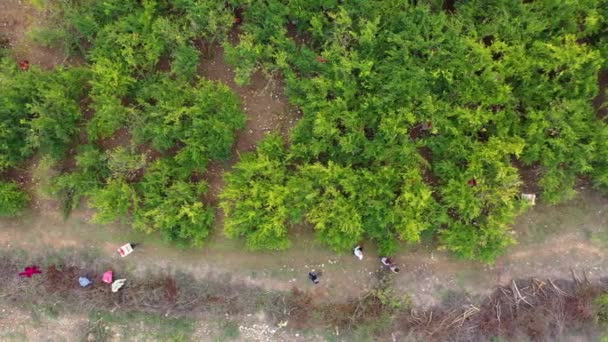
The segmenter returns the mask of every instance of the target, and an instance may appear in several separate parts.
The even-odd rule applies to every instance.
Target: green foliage
[[[173,51],[172,56],[171,70],[172,74],[185,80],[193,79],[196,73],[199,62],[200,52],[192,46],[180,45]]]
[[[17,69],[17,62],[10,58],[3,58],[0,65],[0,126],[0,169],[11,167],[31,155],[34,148],[49,153],[54,157],[62,157],[78,129],[77,124],[81,117],[79,103],[83,96],[84,85],[88,76],[87,70],[81,68],[59,69],[52,72],[44,72],[34,66],[26,72]]]
[[[136,139],[142,142],[150,141],[155,148],[162,151],[166,150],[177,144],[184,146],[175,157],[181,166],[192,171],[204,169],[210,159],[226,159],[229,155],[231,147],[234,141],[234,130],[244,127],[245,118],[240,108],[238,99],[225,85],[201,79],[195,87],[182,80],[173,80],[167,77],[159,77],[148,80],[138,93],[137,98],[142,114],[134,132]]]
[[[50,174],[60,173],[49,182],[48,191],[62,202],[65,215],[78,206],[84,196],[89,196],[89,205],[97,210],[93,220],[100,223],[133,221],[135,227],[149,232],[158,231],[168,239],[181,245],[200,245],[213,226],[214,211],[203,204],[201,198],[207,190],[206,183],[192,181],[192,175],[204,173],[207,164],[214,159],[228,159],[235,138],[234,131],[244,127],[245,120],[237,97],[225,85],[197,78],[200,53],[193,41],[201,39],[210,42],[224,38],[233,24],[233,10],[224,3],[215,1],[165,0],[125,1],[66,0],[53,3],[50,20],[56,23],[52,29],[35,31],[30,34],[44,45],[51,46],[60,38],[71,51],[80,51],[87,62],[82,68],[60,69],[44,72],[33,66],[28,72],[19,71],[14,61],[3,57],[1,66],[0,99],[0,171],[16,165],[37,149],[43,153],[45,160],[61,161],[61,170],[56,170],[50,165],[44,170]],[[77,132],[79,141],[88,140],[86,144],[77,148],[77,154],[62,161],[69,145],[73,143]],[[117,130],[128,131],[133,138],[130,144],[115,144]],[[149,166],[147,157],[159,153],[164,157]],[[144,155],[136,151],[155,149]]]
[[[69,145],[78,131],[78,124],[81,117],[80,102],[84,94],[84,86],[88,77],[88,72],[85,68],[57,69],[50,73],[33,66],[27,71],[17,69],[17,63],[11,58],[3,57],[0,62],[0,171],[16,166],[37,149],[48,155],[47,159],[54,160],[64,157]],[[60,191],[71,209],[73,187],[62,182],[62,186],[51,185],[49,191],[53,192]],[[23,204],[15,189],[12,194],[7,187],[7,196],[16,196],[14,206],[6,205],[7,213],[15,211]]]
[[[305,221],[313,226],[318,238],[335,250],[348,250],[361,240],[375,240],[382,254],[393,254],[401,242],[416,243],[422,234],[435,234],[442,247],[466,258],[490,261],[514,241],[508,225],[527,207],[519,199],[523,181],[517,166],[535,167],[539,174],[540,199],[553,204],[574,196],[574,186],[581,177],[590,177],[599,188],[608,188],[608,126],[595,113],[590,102],[597,94],[597,71],[608,66],[608,5],[605,0],[571,1],[458,1],[454,13],[442,11],[440,1],[265,1],[67,0],[53,3],[58,25],[49,31],[33,33],[44,45],[62,39],[70,50],[82,52],[88,65],[82,68],[20,71],[12,59],[3,56],[0,68],[0,171],[14,167],[37,150],[57,161],[63,158],[83,124],[89,144],[78,152],[75,165],[69,159],[51,189],[66,202],[66,211],[79,203],[81,196],[90,194],[101,223],[132,217],[138,229],[162,232],[169,240],[197,245],[210,233],[214,215],[200,200],[207,186],[192,181],[192,175],[203,173],[211,160],[229,158],[235,130],[243,128],[245,120],[236,96],[224,85],[196,78],[200,52],[193,41],[224,41],[226,60],[234,65],[237,83],[246,84],[254,71],[281,72],[290,101],[304,113],[286,147],[278,136],[269,136],[255,153],[246,154],[229,175],[221,204],[227,214],[226,235],[244,237],[250,249],[283,249],[289,247],[288,226]],[[135,144],[106,151],[98,150],[121,129],[131,132]],[[225,42],[237,9],[243,20],[237,46]],[[144,143],[163,155],[151,165],[134,150]]]
[[[134,227],[147,232],[158,231],[169,241],[182,245],[200,246],[204,240],[209,234],[214,222],[214,211],[203,204],[200,200],[201,195],[206,191],[206,184],[202,182],[195,184],[187,180],[188,173],[183,173],[171,160],[159,159],[153,163],[138,186],[141,195],[140,204],[135,214],[134,221]]]
[[[37,86],[38,94],[27,107],[33,118],[30,122],[30,134],[27,141],[34,148],[38,148],[56,157],[61,157],[65,152],[74,135],[78,130],[77,124],[81,117],[79,102],[83,94],[83,88],[87,75],[87,70],[76,68],[64,70],[57,70],[49,75],[49,77]]]
[[[598,296],[595,302],[597,321],[603,324],[604,324],[608,323],[608,294],[605,293],[599,296]]]
[[[135,176],[137,172],[146,166],[146,156],[142,154],[135,154],[134,151],[130,151],[121,146],[111,151],[106,151],[108,165],[113,177],[131,179]]]
[[[91,140],[110,137],[114,132],[136,118],[137,114],[134,109],[128,105],[138,86],[135,81],[149,76],[159,69],[161,59],[171,59],[171,70],[174,77],[181,79],[185,83],[196,74],[199,53],[191,41],[196,38],[217,39],[224,37],[232,22],[229,8],[215,1],[192,1],[184,0],[169,2],[160,0],[134,1],[75,1],[70,0],[60,2],[57,21],[59,26],[76,37],[79,46],[89,48],[85,55],[90,62],[93,76],[91,82],[91,108],[96,113],[87,124],[87,133]]]
[[[0,216],[5,217],[10,217],[19,215],[22,211],[29,201],[29,197],[24,191],[20,189],[18,185],[12,182],[0,182]]]
[[[110,137],[116,130],[125,125],[128,120],[131,113],[130,109],[122,104],[122,98],[127,95],[134,85],[135,79],[130,75],[128,67],[121,64],[114,63],[109,59],[100,59],[91,67],[92,75],[90,96],[93,102],[90,106],[95,112],[95,116],[87,123],[87,133],[90,140]]]
[[[188,29],[194,37],[204,37],[207,41],[212,42],[217,40],[221,40],[226,37],[228,31],[233,24],[234,20],[231,9],[223,2],[210,0],[201,1],[199,0],[176,0],[172,2],[176,10],[182,12],[184,18],[188,25]]]
[[[279,236],[286,236],[289,212],[313,224],[319,239],[337,250],[348,250],[361,239],[376,240],[383,255],[395,252],[398,241],[417,242],[424,231],[435,232],[442,246],[465,258],[490,262],[514,241],[508,225],[527,206],[518,199],[522,182],[516,165],[534,165],[540,170],[541,199],[554,204],[572,196],[577,178],[590,174],[600,187],[608,184],[606,157],[608,130],[590,105],[597,91],[597,75],[606,57],[606,1],[571,2],[472,1],[458,2],[456,12],[447,15],[436,3],[419,2],[255,1],[232,1],[245,9],[242,33],[237,47],[225,46],[227,60],[235,66],[237,83],[248,83],[249,75],[257,69],[278,70],[284,75],[290,100],[305,113],[292,135],[290,147],[273,159],[263,186],[267,189],[280,188],[282,196],[295,201],[273,201],[272,210],[264,210],[270,199],[250,194],[252,185],[260,183],[260,173],[243,171],[262,164],[264,153],[244,158],[228,178],[224,198],[230,200],[226,229],[228,236],[253,236],[259,234],[259,222],[274,222]],[[250,207],[234,203],[252,199]]]
[[[37,92],[37,82],[42,77],[42,73],[38,68],[33,68],[30,73],[19,72],[16,61],[11,58],[5,57],[0,60],[0,170],[5,170],[16,165],[23,160],[32,154],[32,149],[26,138],[30,132],[29,125],[29,121],[32,116],[28,114],[27,105],[32,102]]]
[[[225,176],[227,185],[222,192],[220,205],[226,215],[224,230],[227,236],[232,237],[245,236],[247,247],[253,250],[265,249],[280,250],[288,248],[291,244],[287,234],[287,223],[297,221],[299,215],[293,208],[297,203],[297,199],[291,188],[286,185],[287,171],[284,160],[285,156],[285,151],[281,137],[276,135],[271,135],[261,142],[256,152],[243,155],[240,161],[230,173]]]
[[[94,222],[103,224],[110,223],[125,219],[133,206],[136,206],[138,198],[132,186],[122,179],[110,179],[106,185],[102,188],[97,189],[91,192],[88,203],[89,206],[97,210],[92,219]]]
[[[107,167],[107,158],[103,152],[91,145],[82,145],[75,157],[77,167],[71,172],[63,173],[55,178],[51,187],[51,194],[61,201],[63,212],[66,217],[80,204],[80,200],[87,194],[96,190],[103,184],[103,180],[108,177],[110,173]]]

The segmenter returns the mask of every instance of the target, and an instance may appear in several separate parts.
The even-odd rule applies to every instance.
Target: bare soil
[[[599,93],[593,101],[594,108],[597,110],[597,113],[600,118],[604,118],[608,113],[608,100],[607,96],[608,78],[608,70],[602,70],[598,75],[598,79]]]
[[[217,196],[223,186],[223,174],[230,170],[231,166],[240,158],[240,154],[252,151],[260,140],[270,132],[278,132],[287,140],[289,132],[301,115],[298,109],[288,103],[288,99],[284,94],[282,81],[278,75],[266,75],[258,71],[252,75],[250,84],[246,86],[239,86],[234,81],[235,73],[224,60],[223,48],[219,45],[211,45],[206,48],[198,70],[202,77],[226,84],[240,97],[242,109],[247,115],[246,127],[237,133],[236,142],[233,148],[233,156],[227,163],[215,162],[210,165],[204,178],[209,184],[208,202],[213,204],[217,202]]]
[[[65,63],[68,59],[62,52],[56,49],[46,48],[33,43],[27,36],[27,31],[33,27],[41,27],[45,25],[45,13],[38,11],[23,0],[2,0],[0,3],[0,35],[8,38],[10,46],[17,60],[27,60],[32,64],[39,65],[45,68],[50,69],[57,65]]]

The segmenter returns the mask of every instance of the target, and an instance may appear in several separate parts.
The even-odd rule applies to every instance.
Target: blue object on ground
[[[92,283],[88,278],[84,277],[80,277],[79,279],[79,283],[81,287],[86,287]]]

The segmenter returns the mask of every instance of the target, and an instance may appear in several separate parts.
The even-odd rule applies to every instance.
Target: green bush
[[[132,150],[128,150],[121,146],[111,151],[106,151],[108,167],[113,177],[131,179],[135,176],[137,172],[141,170],[145,167],[147,162],[145,154],[137,154]]]
[[[227,236],[231,237],[246,236],[246,246],[252,250],[268,249],[275,250],[283,250],[292,245],[287,235],[287,224],[298,220],[301,215],[293,208],[297,201],[293,188],[287,186],[286,181],[288,172],[283,161],[285,157],[285,150],[281,137],[277,135],[271,135],[261,142],[256,152],[243,155],[240,161],[231,172],[225,175],[227,185],[222,192],[220,206],[226,215],[224,230]]]
[[[76,161],[76,168],[70,172],[65,172],[56,177],[51,183],[51,194],[61,202],[64,215],[67,217],[73,209],[77,208],[82,198],[91,192],[93,192],[99,188],[110,174],[107,164],[107,158],[105,154],[93,145],[82,145],[75,157]]]
[[[92,219],[94,222],[104,224],[118,221],[126,219],[132,208],[137,206],[138,197],[132,186],[122,179],[110,179],[104,187],[92,191],[89,198],[88,205],[97,210]]]
[[[150,141],[155,148],[162,151],[166,150],[178,144],[184,147],[175,155],[180,166],[192,171],[204,170],[211,159],[225,159],[229,156],[235,137],[234,133],[236,129],[244,128],[245,118],[240,108],[238,98],[225,85],[201,79],[193,86],[182,80],[173,80],[164,76],[149,79],[137,94],[137,101],[141,111],[140,121],[135,126],[134,134],[137,141],[142,142]]]
[[[26,106],[32,118],[30,122],[30,134],[27,140],[32,147],[47,152],[56,157],[61,157],[65,154],[67,147],[79,129],[77,125],[82,116],[79,103],[83,95],[84,85],[88,75],[88,70],[80,68],[74,68],[63,70],[57,70],[48,75],[47,79],[37,85],[37,96]]]
[[[201,195],[206,191],[206,184],[202,182],[195,184],[186,180],[188,173],[179,175],[180,170],[171,160],[161,159],[153,163],[138,186],[141,195],[140,204],[136,210],[133,224],[135,228],[148,232],[159,231],[167,240],[180,245],[200,246],[212,229],[214,221],[214,211],[203,204],[200,200]]]
[[[26,73],[19,71],[15,60],[8,57],[4,57],[0,59],[0,170],[5,170],[16,165],[31,155],[34,150],[26,138],[30,133],[30,121],[33,117],[30,113],[27,107],[36,97],[38,90],[38,84],[46,76],[40,69],[33,67]]]
[[[12,182],[0,182],[0,216],[6,217],[10,217],[19,215],[22,211],[29,201],[29,197],[24,191],[20,189],[18,185]]]

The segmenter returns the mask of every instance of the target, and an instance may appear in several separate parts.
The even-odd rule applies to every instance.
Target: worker
[[[319,283],[320,279],[319,281],[320,274],[314,271],[310,271],[308,275],[310,280],[315,284],[315,285]]]
[[[353,251],[354,251],[354,255],[360,260],[364,259],[363,258],[363,248],[359,245],[355,247]]]

